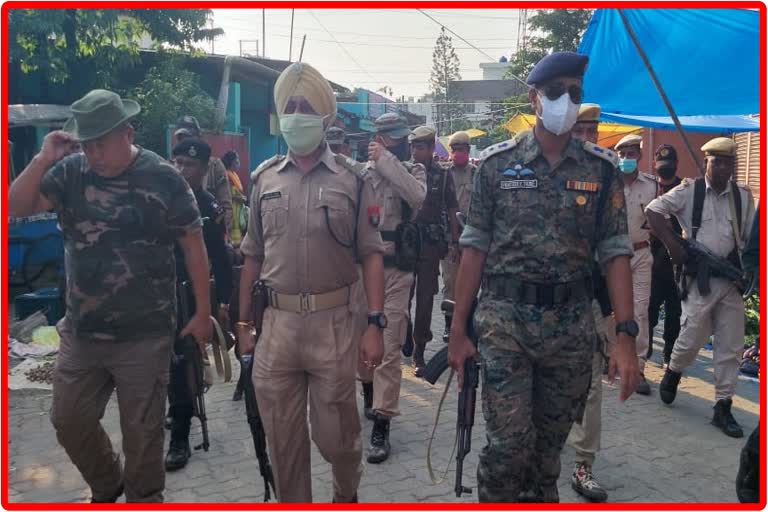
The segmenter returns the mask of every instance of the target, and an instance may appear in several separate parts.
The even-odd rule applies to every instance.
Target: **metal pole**
[[[242,42],[244,41],[240,40],[239,41],[239,56],[243,57]]]
[[[621,9],[616,9],[624,25],[626,30],[647,70],[676,127],[682,138],[688,152],[703,177],[705,174],[701,164],[690,143],[671,104],[658,79],[648,59],[626,17]]]
[[[292,43],[293,39],[294,19],[294,9],[291,9],[291,25],[290,29],[289,50],[289,63],[292,59]]]
[[[265,25],[265,9],[262,9],[262,57],[266,58],[265,50],[266,48]]]
[[[306,34],[305,34],[302,39],[302,42],[298,62],[301,62],[302,60],[303,54],[306,38]]]

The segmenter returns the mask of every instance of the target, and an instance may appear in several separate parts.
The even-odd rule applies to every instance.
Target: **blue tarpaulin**
[[[694,131],[753,131],[759,121],[745,117],[759,112],[759,12],[741,9],[622,9],[684,128]],[[674,126],[667,110],[620,18],[616,9],[598,9],[593,16],[577,51],[590,57],[584,80],[585,101],[599,103],[606,120],[636,125],[670,128]]]

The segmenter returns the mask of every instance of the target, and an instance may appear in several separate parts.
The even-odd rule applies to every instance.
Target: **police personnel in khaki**
[[[628,221],[628,231],[633,245],[634,255],[631,259],[635,321],[639,324],[639,333],[636,340],[639,367],[641,376],[636,390],[637,394],[650,395],[651,389],[644,375],[644,371],[649,343],[648,305],[650,298],[650,289],[652,273],[653,257],[650,247],[650,229],[645,217],[644,210],[657,195],[657,184],[653,177],[639,171],[641,156],[642,136],[631,134],[622,138],[614,148],[619,156],[619,168],[624,178],[624,191]]]
[[[380,463],[388,458],[390,451],[389,435],[391,418],[400,414],[399,397],[402,377],[400,350],[406,334],[409,293],[414,280],[413,272],[399,267],[395,251],[398,225],[412,221],[426,196],[426,171],[422,165],[404,161],[408,156],[408,135],[412,132],[408,129],[405,118],[395,113],[386,113],[375,120],[376,134],[368,149],[367,178],[371,180],[375,193],[376,202],[381,208],[379,215],[379,228],[386,247],[384,259],[385,296],[384,309],[388,323],[384,333],[384,355],[381,365],[374,370],[361,364],[358,373],[363,385],[365,416],[374,421],[367,459],[368,463]]]
[[[477,167],[469,162],[470,138],[466,132],[460,131],[453,134],[449,139],[451,162],[448,168],[453,180],[459,211],[466,215],[468,211],[472,187],[472,180]],[[455,277],[458,266],[460,253],[458,249],[458,244],[452,241],[449,247],[449,255],[441,261],[443,286],[443,299],[453,300],[453,290]],[[446,324],[446,328],[451,327]]]
[[[240,248],[245,257],[240,286],[240,320],[236,329],[242,353],[249,353],[253,347],[250,291],[254,282],[260,279],[268,289],[269,303],[263,318],[263,329],[255,348],[252,378],[270,452],[278,499],[282,502],[312,502],[312,482],[307,404],[308,400],[312,438],[324,459],[332,465],[334,502],[355,502],[363,468],[361,430],[355,395],[358,360],[372,369],[380,364],[383,352],[382,325],[386,325],[384,310],[383,244],[375,223],[367,216],[370,208],[375,206],[373,187],[348,168],[340,164],[324,140],[325,130],[332,124],[336,114],[336,102],[329,83],[316,69],[305,63],[294,63],[282,72],[275,83],[274,96],[281,132],[289,148],[287,157],[277,156],[260,165],[253,174],[249,228]],[[361,261],[367,301],[373,321],[360,340],[350,300],[351,287],[358,278],[357,261]]]
[[[687,239],[694,239],[716,255],[739,265],[739,255],[751,227],[754,214],[753,198],[750,190],[731,181],[735,167],[735,145],[732,139],[720,137],[707,142],[701,149],[705,155],[706,178],[686,179],[678,186],[649,204],[645,212],[654,232],[667,248],[674,264],[683,264],[687,256],[665,216],[675,215]],[[670,363],[659,386],[661,400],[668,404],[674,401],[683,370],[693,363],[700,349],[713,334],[715,397],[713,424],[730,437],[743,437],[743,432],[731,413],[732,400],[735,390],[743,346],[745,322],[744,302],[740,291],[734,283],[724,278],[711,276],[709,280],[709,293],[705,295],[699,288],[695,277],[686,276],[687,296],[682,302],[681,332],[674,346]],[[700,227],[695,222],[697,188],[703,201],[699,206]]]

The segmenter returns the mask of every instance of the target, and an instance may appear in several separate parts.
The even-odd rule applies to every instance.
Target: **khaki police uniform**
[[[399,398],[401,382],[401,346],[405,338],[407,326],[407,314],[409,295],[414,279],[413,273],[400,270],[394,267],[395,242],[385,240],[385,294],[384,311],[388,320],[388,325],[383,334],[384,340],[384,355],[381,364],[373,370],[361,364],[358,367],[358,375],[363,382],[373,382],[373,409],[378,414],[390,417],[400,415]],[[420,207],[426,195],[426,172],[421,164],[402,164],[392,153],[385,151],[377,162],[369,162],[365,168],[374,190],[375,200],[380,207],[379,229],[382,233],[393,232],[403,221],[403,201],[411,207],[411,218]],[[367,302],[361,286],[357,286],[363,308]]]
[[[657,194],[657,183],[653,177],[644,173],[640,172],[635,180],[629,185],[624,184],[624,193],[627,210],[628,230],[633,246],[634,254],[630,261],[633,281],[634,312],[635,320],[639,326],[639,333],[636,339],[636,345],[640,372],[643,373],[646,360],[649,341],[648,309],[653,261],[653,257],[650,247],[650,229],[645,217],[644,208],[653,201]]]
[[[350,304],[351,287],[358,279],[356,261],[384,249],[379,233],[368,217],[369,207],[376,205],[372,185],[337,162],[334,154],[326,147],[315,168],[305,175],[289,157],[273,157],[254,172],[249,226],[241,247],[243,254],[262,260],[261,278],[270,291],[270,305],[264,314],[263,329],[254,353],[253,382],[268,442],[278,498],[282,502],[312,502],[312,484],[307,406],[309,401],[309,422],[312,426],[312,437],[324,459],[332,465],[335,497],[341,501],[354,500],[362,472],[361,428],[355,397],[356,370],[358,362],[358,335],[355,315]]]
[[[701,295],[695,282],[689,284],[687,298],[682,303],[681,332],[674,346],[669,367],[673,372],[681,372],[694,361],[700,349],[713,334],[715,401],[732,397],[735,390],[744,337],[744,301],[737,287],[726,279],[711,277],[710,281],[711,293],[706,296]],[[706,191],[703,205],[701,226],[695,239],[720,257],[726,258],[737,245],[733,223],[735,212],[730,205],[732,190],[729,184],[722,193],[717,193],[706,178]],[[674,215],[680,223],[685,238],[691,238],[694,194],[694,180],[685,179],[680,185],[650,203],[646,209],[664,215]],[[739,249],[742,249],[752,223],[754,207],[751,191],[747,187],[739,186],[742,208],[741,231],[738,235]]]

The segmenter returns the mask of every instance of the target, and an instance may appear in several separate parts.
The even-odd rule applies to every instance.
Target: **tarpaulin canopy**
[[[618,124],[606,122],[601,122],[598,127],[598,144],[605,147],[612,147],[626,134],[639,132],[643,129],[638,126],[634,126],[623,124]],[[504,126],[506,130],[512,133],[516,133],[530,129],[534,126],[536,119],[533,115],[518,113],[507,121]]]
[[[743,117],[759,112],[759,12],[741,9],[681,9],[622,9],[625,15],[684,128],[701,131],[751,131],[756,123]],[[598,9],[594,13],[577,51],[590,57],[584,80],[585,101],[600,103],[604,118],[643,126],[674,127],[671,118],[616,9]]]

